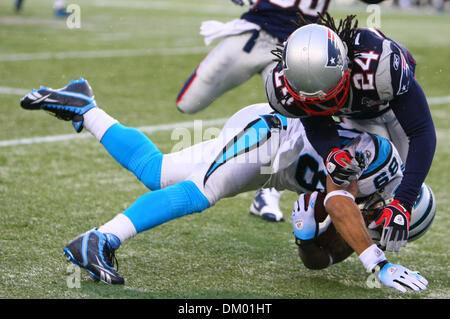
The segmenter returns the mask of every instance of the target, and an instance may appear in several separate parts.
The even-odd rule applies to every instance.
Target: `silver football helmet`
[[[306,112],[313,115],[328,115],[333,114],[343,107],[348,99],[350,87],[350,70],[348,66],[347,47],[337,34],[329,28],[318,24],[309,24],[298,29],[288,37],[285,43],[282,58],[284,77],[289,92],[300,107]]]

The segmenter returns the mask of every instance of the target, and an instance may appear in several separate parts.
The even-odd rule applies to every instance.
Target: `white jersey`
[[[289,190],[299,193],[325,190],[326,171],[323,160],[309,142],[300,119],[287,118],[272,111],[268,104],[256,104],[244,108],[231,117],[224,126],[219,137],[164,156],[161,175],[161,188],[165,187],[184,180],[192,180],[212,204],[224,197],[229,197],[240,193],[265,187],[274,187],[279,190]],[[402,162],[396,150],[388,139],[342,127],[339,131],[343,147],[360,160],[363,169],[358,181],[359,198],[364,198],[378,191],[386,200],[390,197],[402,178]]]
[[[402,162],[397,151],[389,141],[376,135],[361,132],[341,126],[339,133],[345,150],[349,151],[353,156],[358,158],[363,168],[358,180],[358,198],[365,198],[377,192],[385,199],[391,197],[395,189],[399,184],[402,178]],[[291,129],[280,146],[279,150],[274,163],[274,171],[269,180],[268,185],[279,190],[287,189],[299,193],[311,192],[317,190],[325,192],[326,170],[323,160],[307,139],[303,127],[299,119],[293,119],[290,123]]]

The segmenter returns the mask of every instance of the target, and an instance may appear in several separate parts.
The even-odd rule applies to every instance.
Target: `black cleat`
[[[67,258],[67,260],[80,267],[86,269],[86,270],[94,280],[98,280],[108,284],[124,284],[124,278],[120,276],[116,269],[114,268],[114,264],[118,265],[117,260],[115,257],[115,251],[107,240],[106,235],[94,229],[77,237],[64,248],[63,253]]]
[[[97,107],[92,89],[86,80],[81,77],[78,81],[73,81],[63,88],[54,90],[50,88],[42,87],[38,90],[35,89],[21,99],[20,104],[24,109],[33,110],[43,109],[51,113],[61,120],[72,121],[73,126],[78,133],[83,129],[83,114],[93,108]]]

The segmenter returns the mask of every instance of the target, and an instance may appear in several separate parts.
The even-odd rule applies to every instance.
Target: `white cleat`
[[[259,189],[255,195],[254,200],[250,207],[250,214],[261,217],[262,219],[273,222],[279,222],[284,221],[284,217],[282,212],[279,206],[279,202],[282,192],[279,192],[273,188]]]

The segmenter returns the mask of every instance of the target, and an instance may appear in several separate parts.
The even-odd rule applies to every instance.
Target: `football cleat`
[[[32,110],[37,110],[41,109],[50,112],[58,118],[67,121],[71,120],[75,130],[79,133],[83,128],[83,114],[84,114],[91,109],[97,107],[92,89],[86,80],[81,77],[78,81],[73,81],[63,88],[54,90],[50,88],[42,87],[38,90],[35,89],[21,99],[20,102],[21,106],[25,109]]]
[[[90,275],[92,279],[109,284],[124,284],[124,278],[119,275],[118,270],[118,264],[115,255],[115,250],[109,242],[105,234],[94,229],[79,236],[73,240],[64,248],[63,253],[66,256],[68,261],[86,270]],[[117,266],[117,271],[114,267],[115,263]]]
[[[279,222],[284,221],[284,217],[282,212],[279,207],[279,200],[281,193],[272,188],[268,189],[262,189],[258,190],[250,207],[250,214],[261,217],[262,219],[273,222]]]
[[[71,13],[67,12],[65,8],[58,8],[60,9],[55,9],[54,12],[54,16],[57,18],[65,18],[69,16],[70,14]]]

